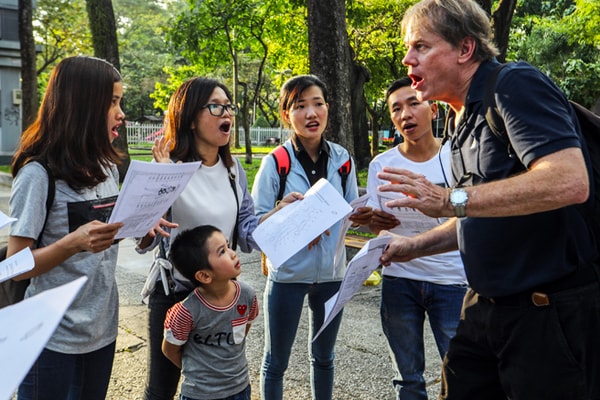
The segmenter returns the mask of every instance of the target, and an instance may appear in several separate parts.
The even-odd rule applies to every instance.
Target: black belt
[[[517,306],[524,306],[528,305],[539,306],[546,306],[550,304],[550,296],[564,290],[585,286],[600,281],[600,276],[593,265],[579,266],[575,271],[568,275],[555,281],[545,284],[539,286],[530,290],[512,295],[502,296],[486,297],[479,294],[479,297],[486,300],[491,303],[496,305]]]

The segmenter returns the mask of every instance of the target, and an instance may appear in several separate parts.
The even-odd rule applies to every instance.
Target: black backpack
[[[0,283],[0,308],[14,304],[24,299],[25,292],[31,279],[26,279],[18,281],[9,279]],[[55,181],[53,173],[45,162],[40,160],[35,160],[38,162],[45,168],[48,176],[48,191],[46,201],[46,213],[43,227],[36,241],[36,246],[39,244],[44,232],[48,218],[48,215],[54,201],[55,193]],[[7,254],[7,245],[5,244],[0,247],[0,261],[5,261]]]
[[[578,103],[568,100],[575,112],[582,135],[584,145],[586,146],[589,157],[589,161],[591,180],[590,195],[594,201],[582,204],[577,207],[589,223],[595,238],[599,254],[600,252],[600,116],[590,111]],[[505,127],[504,122],[498,111],[495,99],[495,93],[497,78],[500,72],[507,64],[501,64],[492,71],[489,76],[486,83],[483,99],[483,107],[485,111],[485,118],[492,132],[498,137],[507,143],[509,153],[511,151]]]

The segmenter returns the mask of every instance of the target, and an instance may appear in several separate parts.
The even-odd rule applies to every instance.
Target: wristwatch
[[[453,188],[450,192],[449,197],[451,205],[453,206],[456,217],[462,218],[466,216],[466,210],[465,210],[468,199],[468,193],[464,189],[460,188]]]

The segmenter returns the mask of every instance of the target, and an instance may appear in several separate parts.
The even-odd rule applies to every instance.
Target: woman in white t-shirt
[[[202,225],[214,225],[222,231],[234,250],[238,244],[243,252],[249,252],[258,246],[252,237],[252,233],[260,221],[254,214],[254,205],[248,189],[247,178],[239,160],[231,155],[229,147],[230,135],[237,108],[231,101],[231,94],[225,85],[214,79],[197,77],[184,82],[171,97],[166,117],[164,137],[156,140],[153,150],[155,162],[185,162],[202,161],[201,165],[171,209],[166,219],[172,222],[163,221],[155,230],[138,241],[138,252],[145,252],[158,246],[154,267],[163,269],[163,275],[168,282],[162,282],[161,274],[150,274],[149,290],[142,296],[149,296],[149,359],[145,395],[145,400],[174,399],[181,371],[162,354],[163,326],[167,310],[189,294],[194,285],[174,270],[167,261],[170,241],[175,238],[178,232]],[[301,197],[298,193],[284,198],[279,208]],[[157,275],[159,282],[154,282]]]

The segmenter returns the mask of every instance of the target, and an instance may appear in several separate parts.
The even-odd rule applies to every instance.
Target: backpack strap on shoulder
[[[236,203],[236,216],[234,230],[232,236],[230,245],[231,249],[236,250],[237,248],[237,243],[239,231],[239,223],[240,205],[236,185],[236,176],[232,172],[230,167],[227,167],[229,182],[235,197]]]
[[[275,160],[276,169],[280,179],[279,189],[276,201],[282,200],[287,178],[291,165],[291,158],[287,149],[282,144],[274,149],[271,153]],[[346,185],[348,176],[351,170],[351,156],[338,170],[341,177],[342,186],[344,194],[346,193]]]
[[[276,169],[280,179],[279,189],[276,201],[282,200],[288,174],[290,170],[291,159],[288,150],[282,145],[275,148],[271,153],[275,160]]]
[[[507,133],[504,121],[499,112],[495,98],[497,79],[500,73],[508,64],[505,63],[498,66],[492,70],[488,76],[484,90],[482,104],[485,114],[486,121],[490,129],[494,135],[507,145],[507,152],[510,158],[515,156]]]
[[[502,140],[506,140],[506,131],[504,122],[498,111],[498,110],[495,98],[496,85],[498,76],[502,69],[506,67],[507,64],[501,64],[490,72],[487,79],[483,95],[482,106],[485,112],[486,121],[493,133]]]
[[[346,184],[348,176],[351,170],[351,158],[349,158],[338,170],[341,177],[342,188],[343,190],[344,196],[346,193]]]
[[[36,242],[36,246],[39,245],[40,241],[42,237],[47,223],[50,210],[54,201],[56,189],[55,188],[55,179],[53,174],[50,168],[46,162],[40,159],[36,159],[35,161],[42,165],[46,171],[48,178],[48,189],[46,201],[46,214],[43,226],[39,236]]]

